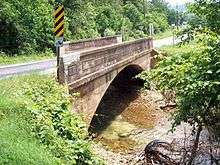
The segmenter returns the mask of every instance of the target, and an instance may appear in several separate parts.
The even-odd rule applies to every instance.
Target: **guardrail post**
[[[59,84],[65,84],[66,82],[65,68],[64,63],[63,57],[62,56],[59,60],[58,68],[57,71],[57,75]]]
[[[62,56],[64,47],[62,46],[56,46],[57,63],[57,79],[60,84],[65,84],[66,80],[65,71],[64,61]]]
[[[118,35],[117,38],[117,43],[122,43],[123,42],[122,37],[122,35]]]
[[[59,83],[59,67],[60,53],[60,46],[56,45],[56,50],[57,64],[57,79]]]

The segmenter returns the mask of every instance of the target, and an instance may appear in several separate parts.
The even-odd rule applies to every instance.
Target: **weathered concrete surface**
[[[87,39],[76,41],[72,41],[64,42],[63,47],[61,48],[63,52],[61,53],[63,54],[67,54],[71,52],[75,52],[83,50],[101,47],[114,44],[120,43],[122,42],[122,38],[119,34],[118,36],[114,36],[106,37],[91,39]]]
[[[84,84],[84,83],[78,87],[76,89],[73,85],[73,87],[70,86],[70,90],[73,92],[79,92],[80,94],[80,100],[79,98],[80,106],[78,103],[78,107],[77,111],[80,113],[83,113],[85,117],[85,120],[89,125],[97,108],[103,96],[113,80],[115,79],[119,72],[120,72],[127,67],[136,65],[134,66],[140,67],[144,70],[146,69],[150,69],[151,64],[150,60],[151,56],[151,52],[145,52],[147,53],[142,55],[144,56],[136,56],[136,58],[130,58],[130,60],[126,60],[115,65],[111,67],[108,72],[107,72],[99,77],[92,80],[91,81]]]
[[[146,38],[138,40],[111,45],[79,53],[75,52],[69,54],[61,55],[59,69],[59,81],[69,86],[70,93],[79,92],[81,96],[73,103],[74,111],[81,113],[85,116],[85,120],[87,123],[89,125],[98,106],[101,100],[111,83],[117,76],[122,70],[130,66],[133,66],[147,70],[151,69],[153,62],[152,58],[156,52],[153,49],[153,43],[151,38],[147,39]]]
[[[153,48],[153,42],[151,38],[149,39],[141,39],[133,41],[116,44],[114,45],[110,45],[87,51],[81,52],[74,52],[67,54],[61,55],[60,62],[60,68],[64,67],[64,70],[60,69],[60,77],[64,78],[59,80],[62,83],[66,83],[72,86],[72,83],[74,83],[79,80],[98,71],[105,69],[119,62],[132,56]]]

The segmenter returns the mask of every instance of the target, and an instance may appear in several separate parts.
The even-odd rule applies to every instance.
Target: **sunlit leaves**
[[[170,90],[174,91],[178,107],[178,111],[176,111],[173,117],[174,119],[173,127],[174,127],[184,121],[194,125],[195,123],[208,126],[206,125],[213,126],[216,122],[216,115],[219,108],[220,81],[220,65],[219,61],[220,61],[219,41],[215,39],[217,38],[210,35],[207,38],[206,33],[202,41],[191,43],[191,47],[189,44],[184,46],[167,49],[167,55],[162,57],[159,61],[155,69],[150,72],[144,72],[141,77],[144,77],[147,81],[151,80],[155,83],[159,89],[163,91]],[[203,34],[199,36],[200,37],[204,36]]]
[[[37,83],[33,80],[31,80],[23,84],[23,88],[19,93],[21,98],[22,96],[25,100],[26,107],[32,114],[31,124],[33,132],[38,139],[49,148],[55,157],[59,160],[60,164],[76,164],[74,165],[82,164],[89,165],[98,164],[102,164],[100,160],[93,155],[91,151],[89,142],[85,140],[87,134],[85,124],[82,122],[80,117],[70,111],[70,96],[67,92],[66,88],[58,85],[55,81],[47,79],[43,79]]]

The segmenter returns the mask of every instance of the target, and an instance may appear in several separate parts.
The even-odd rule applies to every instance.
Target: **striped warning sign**
[[[60,6],[56,7],[56,8],[53,14],[54,18],[54,33],[56,38],[59,38],[64,36],[64,6]]]

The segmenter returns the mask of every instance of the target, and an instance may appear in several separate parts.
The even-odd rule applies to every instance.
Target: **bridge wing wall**
[[[115,45],[111,45],[95,49],[95,50],[83,52],[81,53],[73,53],[66,56],[61,57],[60,62],[61,69],[60,70],[60,75],[59,77],[61,78],[60,82],[63,83],[71,83],[78,79],[103,69],[116,63],[131,56],[142,52],[146,50],[152,49],[153,45],[153,41],[151,38],[141,39],[138,40],[121,43]]]

